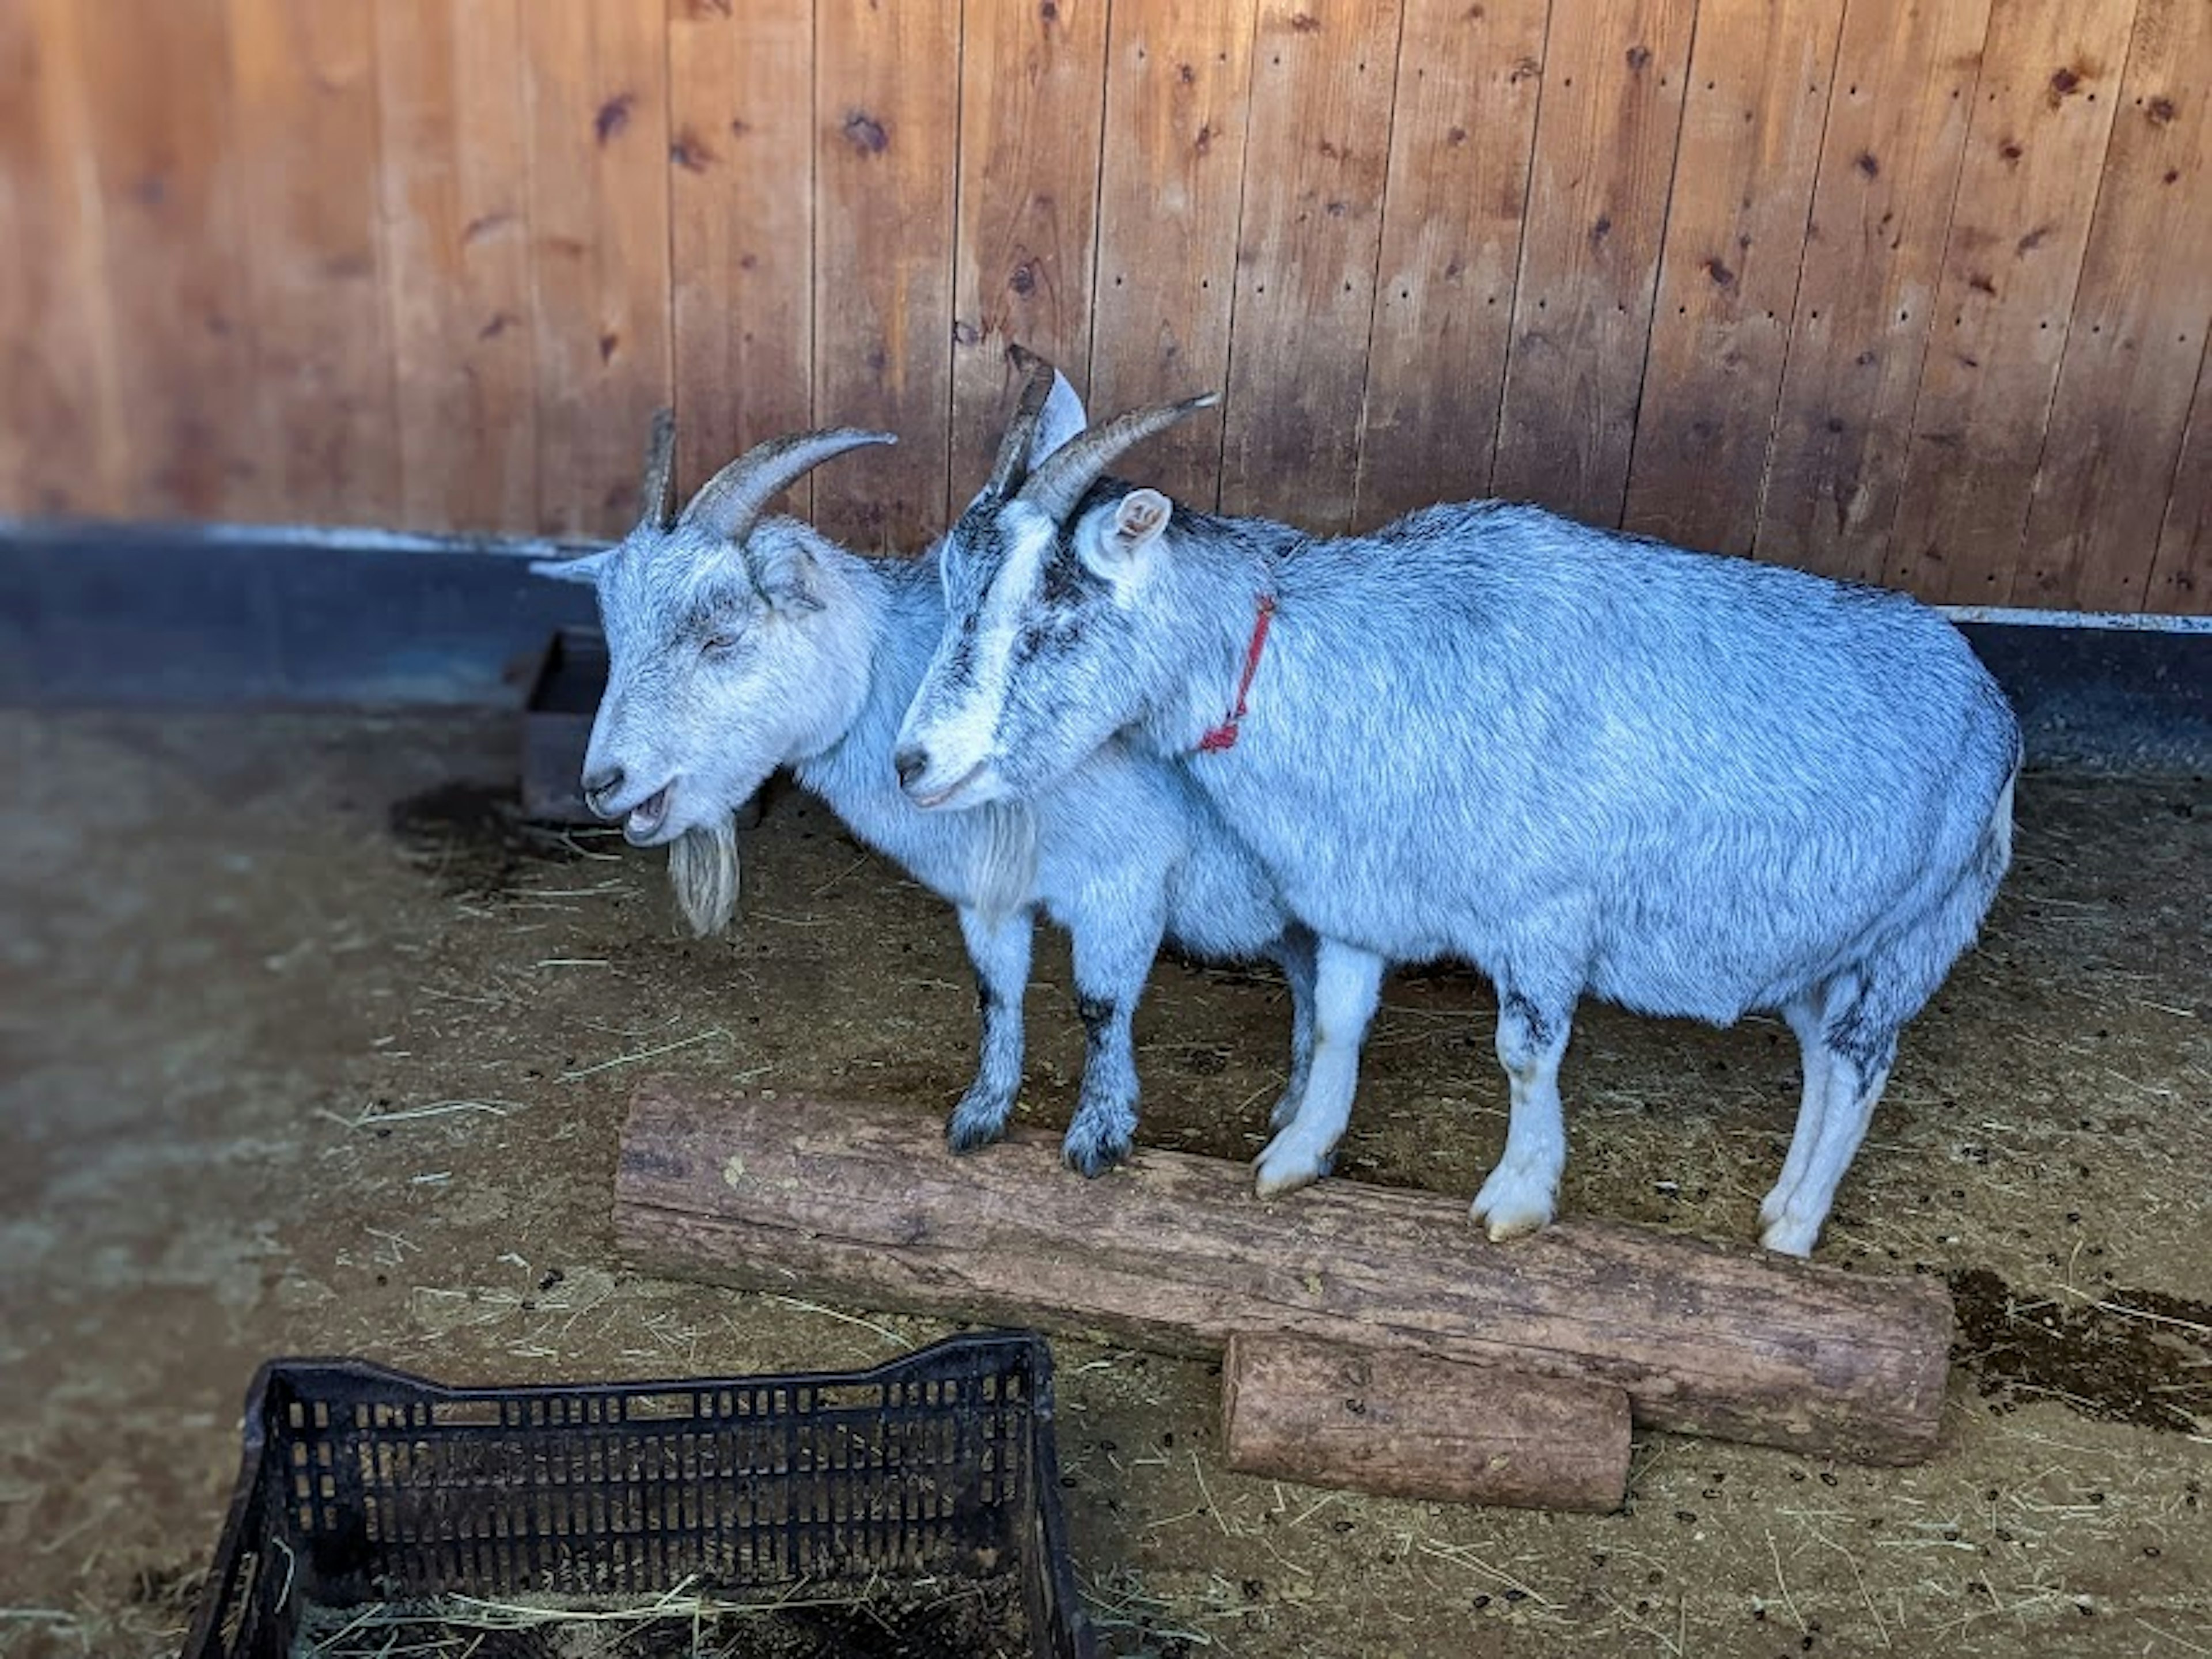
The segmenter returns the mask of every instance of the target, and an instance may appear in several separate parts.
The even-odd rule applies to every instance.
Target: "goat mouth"
[[[663,787],[629,812],[623,828],[624,836],[631,844],[642,847],[651,844],[664,830],[668,821],[670,800],[673,787],[672,783]]]
[[[971,787],[986,769],[987,763],[980,761],[941,789],[913,794],[912,799],[916,805],[926,810],[933,809],[945,805]]]

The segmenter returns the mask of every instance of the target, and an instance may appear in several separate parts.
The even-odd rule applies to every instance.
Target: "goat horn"
[[[1002,496],[1012,489],[1024,469],[1038,423],[1054,386],[1055,372],[1048,361],[1016,343],[1008,349],[1008,358],[1025,377],[1018,403],[1004,434],[985,491]]]
[[[675,521],[674,477],[675,417],[673,409],[664,407],[657,410],[653,418],[643,479],[641,526],[665,532]]]
[[[705,529],[734,541],[744,540],[770,500],[805,473],[842,453],[858,447],[896,443],[896,436],[887,433],[846,428],[811,431],[763,441],[724,467],[703,485],[682,513],[682,526]]]
[[[1218,395],[1209,392],[1176,403],[1131,410],[1079,434],[1050,457],[1028,478],[1018,496],[1057,524],[1063,521],[1089,489],[1123,451],[1218,401]]]

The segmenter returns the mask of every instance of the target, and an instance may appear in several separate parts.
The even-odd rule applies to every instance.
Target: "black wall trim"
[[[546,542],[417,537],[296,528],[0,523],[0,705],[61,707],[522,706],[528,675],[555,630],[595,621],[588,590],[532,575],[527,561],[586,550]],[[2076,769],[2212,771],[2212,619],[2100,618],[1967,611],[1955,618],[2021,711],[2033,766]]]

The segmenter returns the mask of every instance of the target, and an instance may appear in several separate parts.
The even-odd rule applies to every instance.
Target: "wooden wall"
[[[575,536],[623,528],[650,410],[673,398],[687,483],[750,441],[814,422],[885,425],[902,443],[826,468],[798,503],[867,545],[911,545],[981,478],[1008,396],[1007,340],[1048,352],[1101,407],[1224,387],[1227,401],[1133,464],[1192,499],[1333,527],[1370,524],[1421,501],[1495,491],[1690,543],[1897,584],[1942,601],[2194,611],[2212,601],[2212,0],[0,0],[0,513],[291,520]]]

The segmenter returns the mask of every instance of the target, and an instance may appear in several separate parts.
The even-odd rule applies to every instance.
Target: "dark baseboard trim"
[[[0,521],[0,705],[51,707],[434,707],[520,708],[548,641],[556,630],[594,621],[587,591],[532,575],[527,561],[586,550],[551,542],[414,536],[307,528]],[[2097,616],[1966,608],[1951,612],[2021,714],[2032,766],[2073,769],[2212,771],[2212,619]]]

